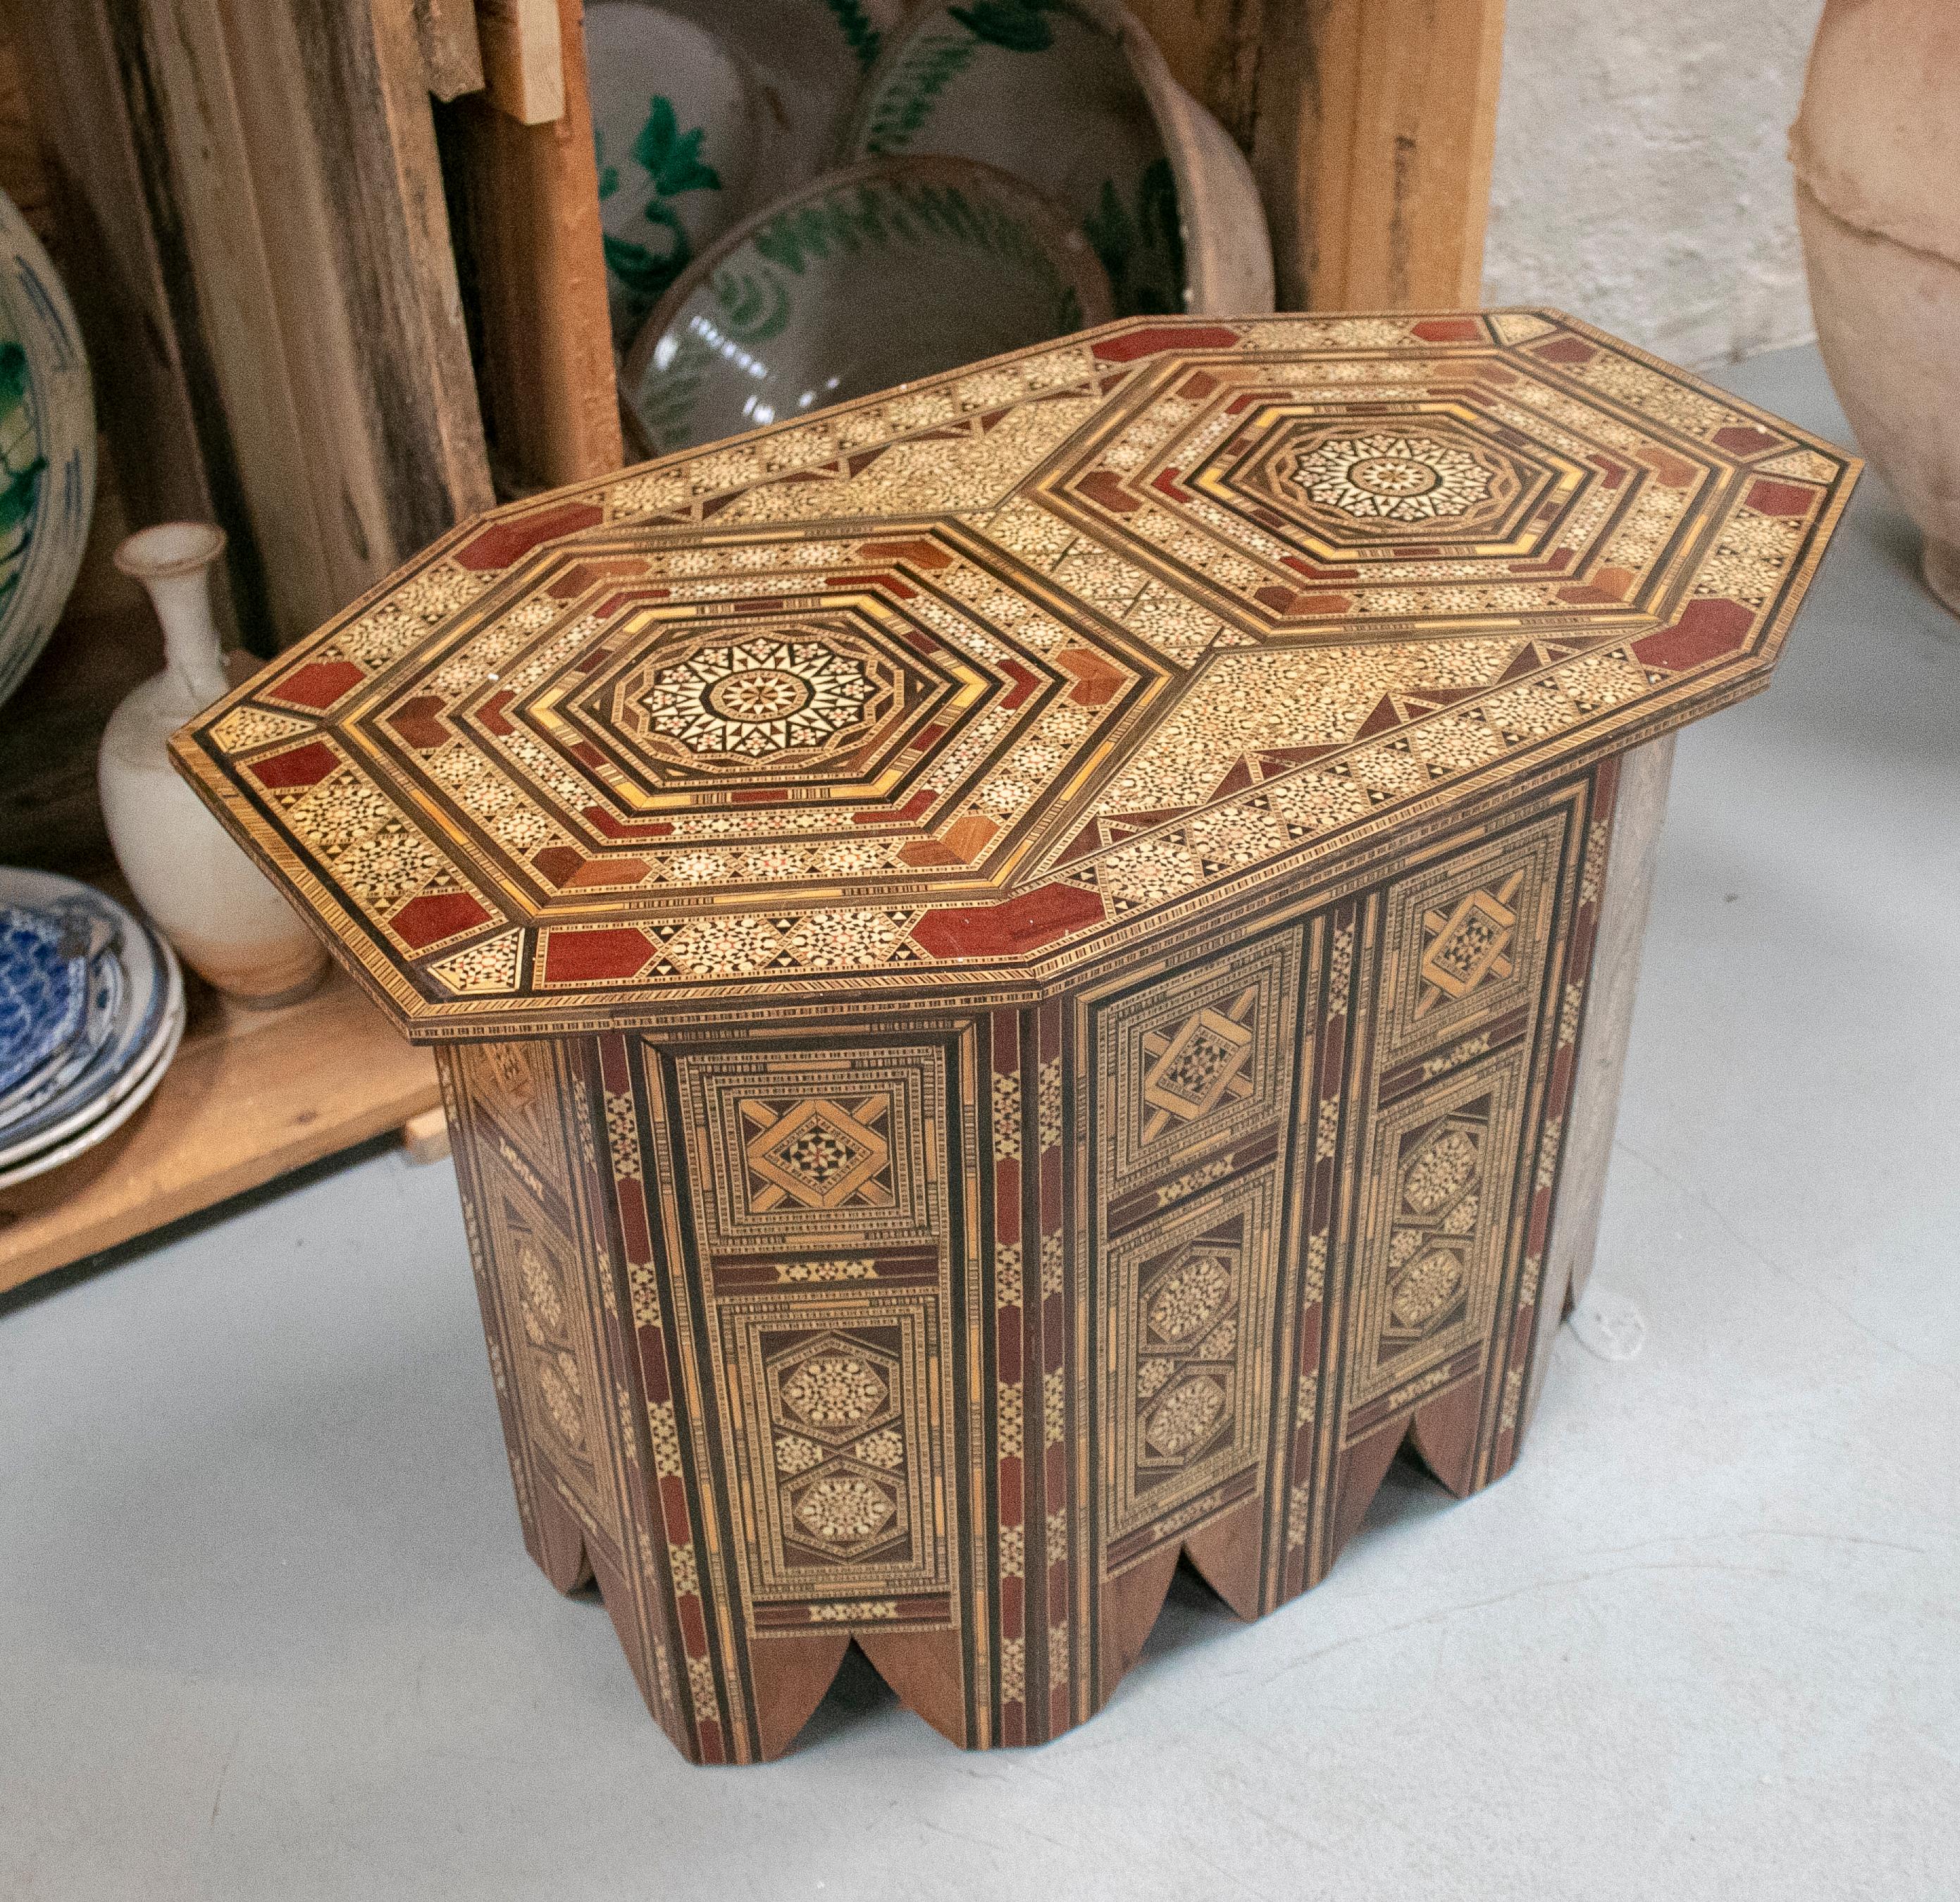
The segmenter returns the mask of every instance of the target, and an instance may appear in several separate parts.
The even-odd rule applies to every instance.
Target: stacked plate
[[[162,1078],[180,1040],[186,1015],[182,973],[170,948],[129,911],[93,888],[51,873],[0,868],[0,1188],[65,1163],[116,1131],[136,1111]]]

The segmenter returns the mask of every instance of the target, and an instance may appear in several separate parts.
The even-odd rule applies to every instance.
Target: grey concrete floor
[[[859,1671],[842,1681],[794,1757],[759,1770],[690,1770],[650,1723],[599,1604],[556,1597],[520,1547],[450,1171],[374,1155],[0,1312],[0,1897],[25,1898],[700,1898],[1253,1897],[1922,1898],[1960,1895],[1960,631],[1912,578],[1910,530],[1869,476],[1771,692],[1682,738],[1595,1285],[1637,1303],[1649,1330],[1637,1358],[1609,1362],[1561,1336],[1534,1435],[1513,1477],[1462,1504],[1399,1472],[1327,1582],[1254,1626],[1180,1586],[1140,1668],[1095,1722],[1038,1751],[963,1756]],[[1760,358],[1732,374],[1745,394],[1844,439],[1814,357]]]

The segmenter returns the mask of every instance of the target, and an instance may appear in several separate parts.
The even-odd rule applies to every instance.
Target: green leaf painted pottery
[[[633,0],[597,0],[585,13],[588,81],[600,177],[600,211],[613,336],[623,346],[700,249],[723,233],[745,211],[758,137],[758,110],[748,72],[715,34],[681,15]]]
[[[17,688],[52,631],[78,569],[94,500],[95,435],[91,386],[75,316],[46,252],[12,202],[0,194],[0,702]]]
[[[625,363],[622,382],[650,454],[702,444],[1105,321],[1111,310],[1108,279],[1087,239],[1058,209],[1014,177],[987,165],[942,157],[877,161],[826,178],[756,215],[689,266],[651,317]]]
[[[1013,174],[1056,201],[1086,230],[1109,276],[1117,314],[1249,314],[1274,307],[1270,241],[1255,183],[1242,155],[1220,126],[1176,84],[1150,37],[1116,0],[927,0],[886,47],[865,84],[841,150],[847,160],[903,153],[940,153],[988,163]]]

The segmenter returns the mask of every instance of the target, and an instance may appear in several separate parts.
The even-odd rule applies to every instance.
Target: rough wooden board
[[[215,518],[231,537],[227,572],[216,603],[221,626],[258,619],[262,577],[198,312],[190,293],[181,224],[157,215],[174,201],[172,169],[149,90],[126,91],[126,80],[143,70],[139,24],[132,11],[87,0],[51,8],[4,0],[0,21],[14,48],[50,193],[51,248],[77,311],[94,374],[97,409],[131,521]]]
[[[476,11],[471,0],[412,0],[413,18],[422,56],[427,88],[436,98],[446,101],[484,87],[485,73],[478,35]]]
[[[1503,32],[1503,0],[1136,0],[1136,7],[1179,80],[1246,149],[1260,186],[1273,240],[1281,309],[1395,309],[1475,302],[1479,290]]]
[[[1318,0],[1300,11],[1312,35],[1309,113],[1303,115],[1290,175],[1297,205],[1291,229],[1275,234],[1285,274],[1297,281],[1307,308],[1415,307],[1476,301],[1480,290],[1503,35],[1503,0]]]
[[[97,750],[107,720],[122,696],[162,666],[161,637],[127,616],[69,616],[57,627],[51,643],[0,718],[0,864],[58,870],[86,878],[110,858],[96,782]]]
[[[336,972],[314,996],[283,1010],[259,1013],[231,1005],[192,980],[192,1018],[180,1051],[154,1097],[122,1132],[67,1166],[0,1192],[0,1291],[121,1242],[401,1125],[440,1102],[434,1061],[428,1052],[409,1046],[348,980]]]
[[[0,35],[0,186],[44,244],[55,235],[56,215],[48,171],[24,89],[19,49],[9,36]]]
[[[373,88],[361,95],[367,110],[361,136],[335,148],[336,91],[323,89],[327,176],[354,179],[361,215],[339,220],[342,271],[355,284],[356,334],[392,339],[392,353],[374,381],[383,412],[405,403],[423,432],[422,476],[405,464],[391,496],[395,533],[409,539],[422,533],[417,508],[448,520],[477,508],[492,492],[480,402],[463,312],[447,199],[431,105],[417,67],[418,43],[412,0],[371,0],[372,44],[355,33],[322,43],[317,34],[304,50],[309,62],[336,52],[352,70],[336,80],[339,88]],[[371,202],[386,207],[385,219],[365,212]]]
[[[450,521],[488,500],[488,481],[419,47],[409,0],[327,8],[217,0],[146,0],[140,8],[90,0],[75,8],[50,56],[30,37],[53,31],[20,14],[30,69],[49,68],[35,103],[58,151],[87,188],[64,253],[87,257],[78,289],[110,429],[138,444],[121,457],[134,518],[216,515],[231,535],[240,626],[264,637],[291,638],[360,592]],[[129,466],[183,460],[157,432],[179,409],[190,411],[209,494],[150,502]],[[158,401],[145,345],[182,387]],[[86,126],[88,149],[68,151],[69,123]]]
[[[479,97],[458,101],[461,189],[482,325],[482,376],[485,425],[500,464],[520,489],[552,486],[605,473],[621,465],[622,450],[599,212],[597,173],[586,83],[581,0],[560,0],[566,100],[562,115],[547,123],[524,126]]]
[[[310,430],[299,380],[304,373],[282,330],[277,267],[253,181],[252,142],[221,10],[203,0],[161,0],[145,40],[162,140],[170,149],[173,202],[211,352],[222,415],[234,441],[244,504],[256,544],[263,550],[267,603],[276,638],[288,639],[360,588],[352,575],[342,581],[350,522],[357,533],[374,513],[367,495],[349,495],[345,509],[323,518],[315,478],[337,461],[332,447]],[[328,364],[345,352],[332,308],[320,309],[310,346]],[[285,193],[288,215],[313,236],[302,191]]]

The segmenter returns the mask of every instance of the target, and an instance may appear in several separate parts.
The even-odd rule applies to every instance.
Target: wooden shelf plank
[[[401,1126],[441,1103],[431,1052],[409,1044],[337,968],[313,996],[277,1012],[246,1011],[191,978],[191,1017],[181,1048],[155,1095],[123,1130],[70,1164],[0,1192],[0,1292]]]

